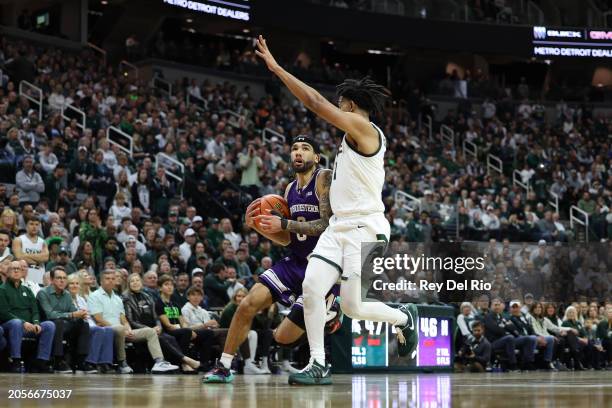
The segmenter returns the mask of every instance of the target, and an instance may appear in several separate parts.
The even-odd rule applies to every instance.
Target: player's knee
[[[287,335],[283,332],[277,329],[278,330],[274,330],[273,335],[274,340],[279,344],[280,344],[284,345],[289,343],[290,342]]]
[[[297,337],[293,336],[288,333],[284,333],[283,331],[275,330],[273,334],[276,343],[284,347],[291,348],[296,347],[302,344],[306,341],[306,337],[305,333]]]
[[[341,307],[344,314],[351,318],[359,318],[361,314],[361,301],[358,299],[342,298],[342,303]]]
[[[247,297],[243,299],[238,308],[236,313],[244,317],[253,317],[257,314],[258,310],[258,309],[254,302],[247,295]]]

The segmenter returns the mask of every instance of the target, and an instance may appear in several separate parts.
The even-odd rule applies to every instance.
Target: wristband
[[[284,218],[281,218],[281,228],[282,230],[286,230],[288,226],[288,219]]]

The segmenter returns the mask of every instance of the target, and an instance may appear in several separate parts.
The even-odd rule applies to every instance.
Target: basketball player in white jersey
[[[389,242],[390,226],[384,215],[384,205],[382,201],[382,190],[385,177],[384,167],[385,139],[381,130],[370,121],[370,115],[381,111],[389,92],[383,87],[366,78],[359,80],[347,80],[337,87],[338,108],[319,93],[283,69],[275,60],[268,48],[264,38],[260,36],[257,42],[256,54],[264,60],[268,67],[306,107],[323,119],[345,132],[336,156],[330,189],[330,202],[333,214],[310,257],[303,284],[304,317],[311,353],[310,364],[302,371],[289,377],[289,384],[331,384],[331,371],[325,360],[324,345],[325,295],[341,275],[342,281],[340,293],[342,311],[352,319],[388,322],[395,327],[398,340],[398,351],[401,356],[410,355],[415,349],[419,339],[416,325],[418,318],[416,305],[410,304],[404,305],[397,309],[388,306],[381,302],[361,302],[361,243],[382,241]]]
[[[40,227],[40,222],[38,216],[32,216],[27,220],[26,227],[26,233],[14,239],[12,248],[15,258],[19,260],[25,260],[28,264],[28,279],[38,284],[42,284],[45,271],[45,264],[49,258],[49,251],[46,243],[38,234]]]

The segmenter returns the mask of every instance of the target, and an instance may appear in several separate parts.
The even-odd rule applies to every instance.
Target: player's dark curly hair
[[[378,85],[367,76],[359,80],[353,79],[347,79],[336,87],[336,93],[337,97],[343,96],[342,97],[350,99],[360,108],[371,114],[375,115],[383,111],[385,99],[391,95],[390,91],[382,85]]]

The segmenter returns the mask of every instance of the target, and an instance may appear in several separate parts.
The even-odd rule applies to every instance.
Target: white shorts
[[[372,215],[338,218],[332,215],[328,227],[321,235],[309,258],[318,258],[336,267],[344,280],[354,276],[360,277],[362,266],[362,243],[371,243],[383,241],[388,242],[390,235],[390,226],[383,213],[370,214]]]

